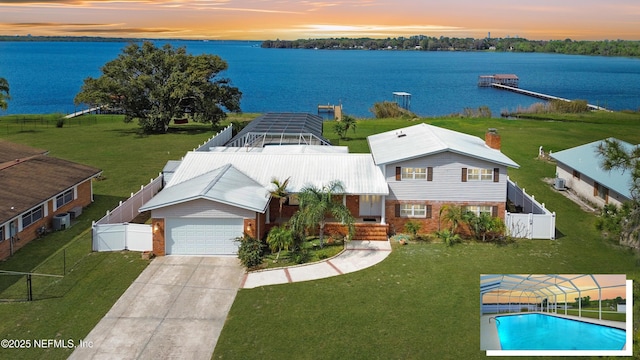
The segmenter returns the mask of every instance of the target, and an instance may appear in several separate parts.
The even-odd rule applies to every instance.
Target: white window
[[[475,168],[469,168],[467,172],[467,180],[470,181],[493,181],[493,177],[494,171],[493,169]]]
[[[56,209],[60,208],[65,205],[73,201],[74,199],[74,193],[75,193],[74,189],[70,189],[56,197]]]
[[[423,180],[427,178],[427,169],[425,168],[421,168],[403,167],[402,170],[402,180],[410,180],[414,179],[418,180]]]
[[[400,204],[400,217],[419,218],[427,218],[427,204]]]
[[[493,207],[491,206],[466,206],[465,211],[474,213],[476,216],[480,216],[481,213],[486,213],[490,215],[493,215]]]
[[[22,215],[22,228],[25,228],[37,221],[43,218],[44,214],[43,206],[42,205],[37,207]]]

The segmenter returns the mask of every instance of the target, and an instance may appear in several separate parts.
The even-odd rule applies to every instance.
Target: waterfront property
[[[514,88],[518,88],[519,84],[519,79],[517,75],[513,74],[495,74],[493,75],[483,75],[479,76],[478,81],[478,86],[483,87],[490,87],[496,84],[509,86]]]
[[[601,207],[607,204],[612,204],[618,206],[631,199],[630,186],[632,181],[630,172],[619,169],[608,171],[604,170],[601,165],[603,158],[599,156],[597,150],[599,145],[604,142],[601,140],[553,153],[550,156],[557,161],[556,176],[569,189],[590,202]],[[624,141],[620,141],[624,149],[631,150],[635,146]]]
[[[72,218],[80,214],[83,208],[93,201],[92,179],[102,173],[99,169],[49,156],[47,151],[7,142],[0,140],[0,259],[5,259],[34,239],[52,230],[60,230],[70,226]]]

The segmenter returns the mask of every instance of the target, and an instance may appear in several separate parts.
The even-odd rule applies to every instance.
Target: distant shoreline
[[[115,37],[85,36],[40,36],[18,35],[0,35],[0,42],[126,42],[159,41],[174,41],[215,42],[263,42],[263,40],[226,40],[204,39],[192,39],[170,38],[137,38]]]

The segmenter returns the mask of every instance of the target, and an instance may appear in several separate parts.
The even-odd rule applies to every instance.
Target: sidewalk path
[[[251,272],[246,274],[242,284],[240,288],[253,288],[262,286],[320,279],[357,271],[374,265],[384,260],[391,253],[391,246],[389,241],[354,241],[347,243],[346,249],[341,253],[333,258],[310,264]]]

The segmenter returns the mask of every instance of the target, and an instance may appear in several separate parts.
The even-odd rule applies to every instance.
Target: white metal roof
[[[269,201],[269,192],[261,185],[234,167],[230,164],[226,164],[180,182],[169,181],[166,187],[148,202],[141,207],[140,212],[155,209],[199,199],[205,199],[263,213]],[[208,153],[197,152],[202,155]],[[183,168],[182,163],[178,170]]]
[[[416,125],[369,136],[367,139],[376,164],[381,165],[448,151],[511,167],[517,168],[520,166],[501,152],[486,145],[485,141],[478,137],[426,124],[422,123]]]
[[[618,169],[607,171],[602,168],[601,163],[603,158],[599,156],[597,150],[598,146],[604,142],[604,140],[601,140],[550,154],[556,160],[583,174],[601,184],[613,190],[631,200],[631,191],[632,179],[631,172]],[[612,138],[610,139],[619,141],[625,151],[631,151],[635,146],[631,144],[617,139]]]
[[[370,154],[318,153],[279,154],[244,152],[188,152],[167,186],[173,186],[192,179],[229,164],[257,182],[266,189],[272,189],[271,180],[276,178],[282,181],[289,178],[289,191],[294,193],[299,191],[307,185],[322,187],[335,180],[342,181],[346,194],[371,195],[388,195],[388,186],[382,172],[374,163]]]

